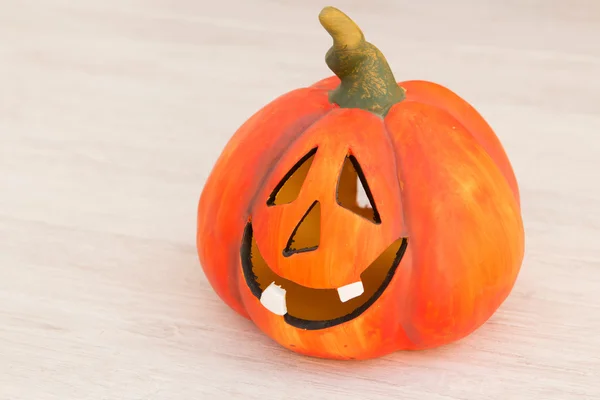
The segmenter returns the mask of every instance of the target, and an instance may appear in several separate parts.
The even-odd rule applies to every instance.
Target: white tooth
[[[363,294],[364,290],[363,286],[362,281],[360,281],[341,287],[337,289],[339,297],[342,302],[346,302]]]
[[[272,282],[263,292],[260,299],[261,304],[268,310],[277,315],[283,316],[287,313],[287,309],[285,296],[287,291],[274,283],[276,282]]]

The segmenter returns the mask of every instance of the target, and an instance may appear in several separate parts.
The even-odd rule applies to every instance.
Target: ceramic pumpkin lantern
[[[223,151],[206,182],[199,202],[197,246],[200,260],[210,284],[223,301],[280,344],[296,352],[317,357],[344,359],[367,359],[403,349],[425,349],[458,340],[481,326],[508,296],[517,277],[524,253],[524,236],[517,183],[509,161],[498,138],[477,111],[452,91],[431,82],[411,81],[397,83],[382,53],[366,40],[356,24],[338,9],[325,7],[318,18],[334,40],[325,60],[335,76],[285,94],[263,108],[240,127]]]

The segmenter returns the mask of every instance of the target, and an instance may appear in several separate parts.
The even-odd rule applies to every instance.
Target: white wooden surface
[[[183,0],[0,0],[0,400],[275,399],[504,399],[599,399],[600,391],[600,3],[596,0],[466,0],[444,1],[372,0],[367,1]],[[461,342],[428,352],[401,353],[369,362],[330,362],[300,357],[282,349],[225,306],[210,289],[198,263],[195,248],[195,215],[198,196],[211,166],[235,129],[259,107],[286,91],[331,75],[322,59],[331,42],[316,17],[325,4],[337,5],[353,17],[386,55],[398,79],[428,79],[447,85],[473,103],[495,128],[511,158],[520,183],[527,234],[527,254],[518,283],[509,299],[484,327]]]

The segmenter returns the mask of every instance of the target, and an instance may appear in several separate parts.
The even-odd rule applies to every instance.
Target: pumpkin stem
[[[341,84],[329,94],[330,101],[344,108],[360,108],[384,117],[391,107],[405,98],[405,90],[398,85],[388,64],[386,59],[378,48],[366,41],[362,31],[348,16],[336,8],[328,6],[324,8],[318,16],[321,24],[333,39],[333,45],[326,54],[326,62],[328,66],[341,80]]]

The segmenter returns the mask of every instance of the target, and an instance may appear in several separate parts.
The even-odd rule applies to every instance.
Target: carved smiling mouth
[[[271,270],[261,255],[253,235],[252,223],[248,222],[245,228],[241,251],[242,268],[245,280],[252,293],[256,296],[267,309],[279,315],[283,315],[284,319],[288,324],[297,328],[308,330],[318,330],[338,325],[356,318],[369,308],[383,293],[391,281],[404,254],[408,243],[406,238],[400,238],[391,244],[361,275],[361,281],[346,286],[338,289],[318,289],[306,287],[281,277]],[[364,288],[360,295],[360,286]]]

